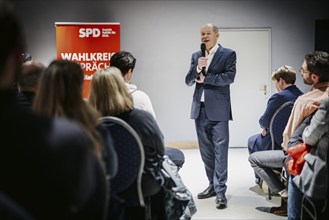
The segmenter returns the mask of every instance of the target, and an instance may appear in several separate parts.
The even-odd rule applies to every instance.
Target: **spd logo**
[[[101,32],[99,28],[80,28],[79,31],[79,37],[82,38],[86,38],[91,37],[96,38],[100,36],[101,34]]]

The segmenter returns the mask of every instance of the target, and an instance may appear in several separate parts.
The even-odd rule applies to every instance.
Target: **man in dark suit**
[[[220,34],[217,27],[213,24],[206,24],[201,27],[201,41],[205,46],[205,56],[202,56],[202,51],[198,51],[192,54],[191,65],[184,81],[189,87],[196,83],[193,97],[191,113],[191,118],[195,119],[195,123],[198,139],[201,156],[204,163],[207,177],[210,185],[202,192],[198,194],[198,199],[203,199],[216,196],[216,208],[222,208],[227,206],[227,200],[225,195],[226,191],[228,155],[229,133],[228,121],[232,119],[230,96],[230,84],[233,83],[236,73],[236,54],[232,49],[224,48],[219,44],[217,44]]]
[[[259,120],[260,127],[262,128],[262,132],[249,137],[248,141],[248,145],[249,155],[257,151],[272,150],[272,143],[270,134],[268,132],[270,126],[270,122],[275,111],[283,104],[290,101],[295,101],[299,96],[303,94],[298,88],[294,85],[296,80],[296,73],[292,66],[285,65],[275,70],[272,74],[272,80],[275,84],[278,93],[273,94],[268,101],[267,106],[265,111]],[[262,180],[255,174],[255,182],[261,186]],[[281,146],[277,144],[276,145],[274,150],[281,150]]]

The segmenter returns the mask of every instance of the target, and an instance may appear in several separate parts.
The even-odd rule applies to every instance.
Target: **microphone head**
[[[206,47],[205,43],[202,43],[200,47],[202,51],[205,51]]]
[[[206,47],[205,43],[202,43],[200,47],[201,47],[202,58],[203,57],[205,57],[205,53]]]

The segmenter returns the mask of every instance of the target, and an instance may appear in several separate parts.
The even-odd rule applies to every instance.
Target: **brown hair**
[[[308,71],[310,71],[310,73],[315,74],[319,77],[319,82],[328,82],[329,80],[329,55],[327,52],[321,51],[316,51],[305,55],[305,59],[307,66]]]
[[[66,60],[54,60],[48,67],[45,72],[41,77],[33,106],[34,110],[49,117],[58,116],[74,120],[80,124],[85,131],[85,132],[89,137],[92,143],[96,155],[101,156],[101,139],[99,134],[96,129],[98,122],[99,113],[88,104],[82,97],[82,89],[84,77],[84,74],[80,65],[76,63]]]
[[[295,84],[296,78],[296,72],[293,67],[287,65],[283,65],[285,66],[280,67],[273,72],[272,75],[272,80],[275,81],[280,81],[280,79],[282,79],[288,84]]]

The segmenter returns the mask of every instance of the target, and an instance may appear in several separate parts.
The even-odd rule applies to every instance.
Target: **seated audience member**
[[[102,116],[113,116],[118,117],[127,122],[138,134],[143,144],[145,155],[145,166],[144,168],[145,172],[142,177],[142,188],[144,197],[152,196],[151,200],[159,195],[161,187],[149,171],[153,166],[151,161],[158,161],[158,155],[163,156],[164,154],[164,148],[163,135],[158,126],[154,118],[151,114],[143,110],[137,109],[133,107],[133,100],[131,95],[126,88],[123,78],[119,69],[115,67],[111,67],[97,71],[93,76],[89,99],[89,103],[93,106],[100,112]],[[152,201],[152,214],[162,219],[164,210],[159,199],[154,205]]]
[[[46,118],[24,110],[17,104],[13,84],[20,71],[22,64],[21,55],[24,48],[24,40],[21,27],[10,4],[4,0],[0,0],[0,27],[1,31],[0,52],[0,101],[1,105],[0,114],[0,193],[11,200],[10,205],[15,205],[24,210],[25,215],[37,219],[57,220],[86,219],[97,219],[87,210],[90,197],[98,188],[95,181],[99,167],[95,164],[96,159],[90,148],[89,139],[78,124],[65,120]],[[1,204],[0,219],[5,219],[9,216],[16,220],[16,212],[10,212],[5,204]]]
[[[113,54],[111,58],[110,65],[117,68],[121,71],[123,77],[130,94],[132,95],[134,104],[134,108],[144,110],[148,112],[156,119],[156,115],[151,101],[149,97],[145,92],[138,89],[137,86],[131,83],[132,78],[134,69],[136,64],[136,58],[129,52],[124,51],[120,51],[114,54]],[[169,147],[165,147],[165,153],[175,164],[178,168],[182,167],[185,161],[184,155],[182,151],[178,149]]]
[[[298,218],[298,213],[294,213],[301,209],[299,205],[303,196],[309,197],[315,204],[317,209],[318,219],[327,219],[328,207],[327,200],[329,196],[328,187],[328,168],[329,138],[329,97],[326,97],[321,103],[319,108],[312,118],[309,125],[304,130],[302,134],[302,141],[310,147],[311,147],[310,153],[305,156],[306,161],[300,174],[293,177],[290,185],[291,189],[288,190],[290,199],[290,197],[299,199],[295,201],[296,207],[290,207],[288,203],[288,213],[291,213]],[[322,211],[323,207],[325,207],[325,211]]]
[[[306,55],[300,71],[303,76],[305,84],[312,84],[312,90],[299,98],[302,98],[294,107],[295,111],[291,115],[290,120],[286,127],[284,134],[284,141],[283,146],[285,146],[285,141],[289,136],[290,132],[297,126],[300,119],[299,115],[305,116],[316,114],[318,108],[321,101],[328,98],[329,92],[329,54],[326,52],[322,52],[318,51],[318,52],[311,53]],[[289,198],[288,209],[288,218],[292,220],[300,219],[301,215],[301,210],[302,194],[300,190],[296,185],[295,182],[300,186],[300,178],[298,177],[294,181],[295,177],[292,175],[290,175],[288,189],[288,194]],[[297,144],[302,141],[301,137],[304,129],[299,129],[299,137],[296,142],[289,139],[287,146],[288,148],[293,146]],[[322,140],[325,141],[325,138]]]
[[[32,107],[39,79],[41,75],[42,75],[46,68],[42,63],[34,61],[28,61],[24,63],[23,62],[21,75],[19,76],[17,84],[18,88],[18,92],[16,95],[17,100],[20,105],[26,109],[30,110]]]
[[[252,153],[249,157],[249,161],[256,174],[266,182],[270,188],[272,192],[277,193],[281,196],[282,200],[281,206],[271,208],[271,213],[279,215],[288,215],[288,219],[298,219],[298,217],[292,215],[294,214],[300,214],[300,203],[297,205],[298,199],[289,199],[289,209],[291,210],[296,208],[297,212],[291,212],[287,213],[287,198],[288,194],[286,189],[273,170],[273,168],[281,168],[285,166],[285,156],[288,145],[292,146],[292,142],[290,139],[292,135],[307,117],[313,114],[317,109],[321,100],[327,97],[329,92],[329,67],[329,55],[325,52],[317,51],[305,55],[305,58],[302,67],[300,71],[302,75],[305,84],[312,85],[312,90],[298,97],[294,104],[292,111],[284,131],[283,136],[282,150],[261,151]],[[291,176],[288,180],[290,186]]]
[[[138,89],[137,86],[131,83],[136,63],[136,58],[129,52],[124,51],[120,51],[118,52],[117,52],[111,56],[110,65],[111,66],[118,68],[121,72],[129,92],[132,95],[134,104],[134,108],[144,110],[148,112],[156,119],[156,115],[151,101],[149,97],[145,92]]]
[[[113,146],[111,146],[111,137],[105,130],[99,123],[98,118],[100,117],[100,113],[85,101],[82,96],[84,77],[83,70],[79,64],[66,60],[54,60],[47,68],[40,80],[40,85],[37,92],[33,109],[41,114],[51,117],[63,117],[78,122],[83,128],[85,132],[90,138],[95,154],[98,158],[102,158],[106,166],[106,170],[111,177],[115,176],[117,169],[117,158]],[[104,155],[110,157],[105,160]]]
[[[275,84],[278,93],[273,94],[268,101],[267,106],[265,111],[259,120],[260,127],[262,128],[262,133],[251,136],[248,140],[248,146],[249,154],[258,151],[268,150],[272,150],[272,146],[271,137],[269,133],[270,121],[275,112],[279,107],[285,103],[290,101],[294,101],[303,93],[294,85],[296,80],[296,73],[294,69],[290,66],[285,65],[275,70],[272,74],[272,80]],[[261,185],[261,179],[256,175],[255,183]],[[280,150],[282,147],[276,144],[275,150]]]
[[[105,166],[107,175],[111,177],[115,176],[117,169],[117,159],[115,151],[112,145],[110,134],[103,128],[99,124],[98,118],[100,117],[99,113],[85,101],[84,101],[82,96],[84,77],[83,70],[79,64],[66,60],[54,60],[47,68],[40,80],[40,85],[37,91],[33,108],[37,112],[49,117],[61,117],[78,122],[80,124],[91,141],[94,153],[102,161]]]

